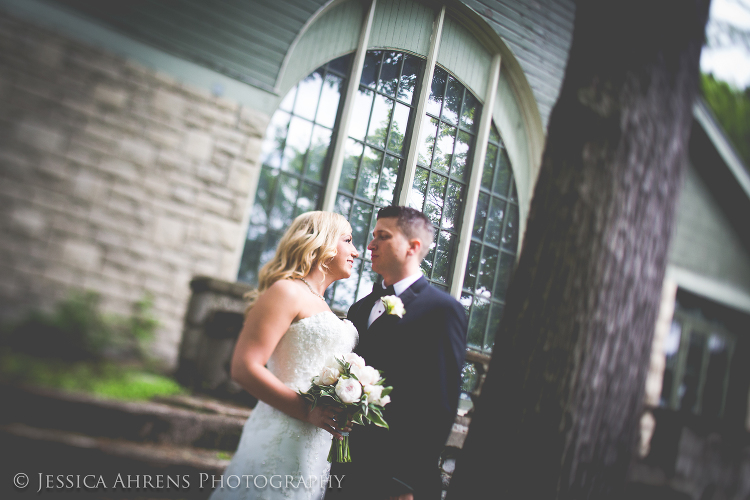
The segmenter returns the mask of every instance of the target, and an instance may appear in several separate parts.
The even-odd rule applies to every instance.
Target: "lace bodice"
[[[325,311],[303,319],[291,325],[276,347],[267,364],[269,370],[290,388],[304,391],[309,388],[313,376],[318,375],[330,357],[351,352],[356,344],[358,336],[356,329],[352,323],[347,320],[341,320],[333,312]]]

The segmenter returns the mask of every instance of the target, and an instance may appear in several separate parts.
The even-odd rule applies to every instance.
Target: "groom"
[[[373,292],[349,308],[348,318],[358,328],[360,339],[356,352],[371,366],[383,371],[387,385],[392,386],[391,401],[385,408],[384,416],[391,430],[371,425],[354,427],[349,442],[353,463],[333,464],[331,474],[343,479],[340,489],[328,489],[326,500],[381,500],[392,498],[403,500],[439,500],[441,491],[441,480],[438,466],[439,456],[449,435],[455,417],[460,388],[460,376],[466,348],[467,317],[463,307],[451,296],[429,285],[419,268],[434,239],[434,231],[429,219],[422,213],[409,207],[391,206],[380,210],[370,244],[372,269],[383,277],[382,284],[375,284]],[[380,297],[395,294],[403,303],[405,311],[402,318],[386,312]]]

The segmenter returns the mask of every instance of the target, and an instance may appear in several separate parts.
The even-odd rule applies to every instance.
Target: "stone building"
[[[519,250],[544,142],[547,121],[561,85],[572,35],[575,6],[573,0],[447,0],[439,3],[410,0],[284,0],[144,2],[101,2],[81,0],[0,0],[0,298],[0,315],[9,319],[33,307],[48,307],[76,288],[100,291],[108,311],[124,313],[146,292],[152,293],[161,327],[153,351],[169,367],[176,368],[186,323],[187,358],[195,357],[208,308],[186,318],[193,277],[205,276],[195,294],[212,293],[225,309],[237,310],[243,282],[250,284],[294,215],[315,208],[338,211],[350,219],[361,255],[353,278],[330,289],[328,299],[339,312],[368,292],[374,280],[364,249],[378,206],[409,203],[431,216],[439,237],[423,268],[430,281],[462,300],[471,319],[465,389],[470,393],[492,349],[494,329],[502,312],[505,288]],[[748,378],[737,361],[747,350],[750,303],[750,232],[744,217],[750,206],[750,176],[703,104],[697,102],[689,168],[680,202],[648,392],[654,411],[685,412],[698,418],[747,420]]]

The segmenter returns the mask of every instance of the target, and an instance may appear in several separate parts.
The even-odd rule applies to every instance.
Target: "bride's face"
[[[348,233],[340,237],[337,247],[337,253],[328,264],[328,270],[336,280],[347,278],[351,276],[355,258],[360,255],[352,243],[352,235]]]

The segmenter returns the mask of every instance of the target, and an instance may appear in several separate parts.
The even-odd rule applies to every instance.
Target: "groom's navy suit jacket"
[[[355,352],[364,358],[367,364],[383,371],[387,385],[392,385],[391,402],[385,406],[384,416],[390,427],[390,431],[373,425],[355,426],[349,440],[352,459],[351,464],[334,464],[331,474],[345,474],[341,491],[329,493],[328,498],[366,499],[413,490],[416,499],[439,499],[441,485],[438,465],[439,457],[454,422],[460,390],[460,376],[466,349],[467,318],[463,307],[451,296],[431,286],[423,276],[399,296],[406,310],[403,318],[383,313],[368,329],[368,319],[377,298],[370,294],[350,307],[348,318],[359,331],[359,342]]]

